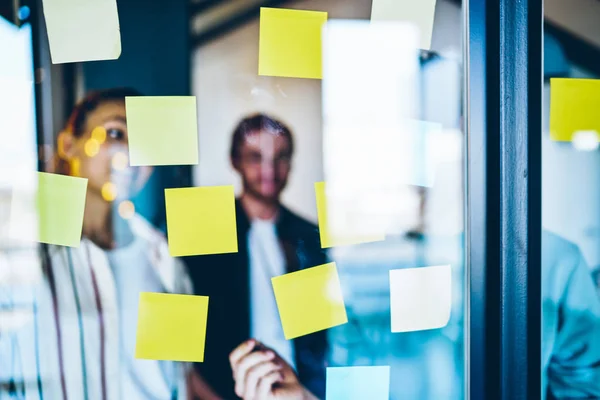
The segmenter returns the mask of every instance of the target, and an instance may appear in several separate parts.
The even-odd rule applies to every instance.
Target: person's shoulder
[[[568,289],[573,276],[579,273],[591,273],[588,270],[582,255],[577,245],[570,241],[556,234],[543,229],[542,236],[542,285],[544,297],[558,301]]]
[[[574,243],[554,233],[544,229],[542,232],[542,263],[545,268],[552,266],[560,265],[565,266],[569,265],[574,268],[578,265],[581,260],[581,254],[578,246]]]

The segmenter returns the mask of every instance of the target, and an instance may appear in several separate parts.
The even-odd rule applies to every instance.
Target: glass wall
[[[102,81],[102,62],[55,67],[64,83],[50,82],[53,94],[39,99],[45,112],[72,97],[78,97],[61,129],[48,135],[53,143],[36,143],[30,27],[14,27],[0,18],[0,238],[0,399],[297,399],[465,399],[466,298],[463,85],[462,7],[453,0],[422,1],[422,9],[396,9],[397,2],[385,0],[301,0],[263,9],[249,2],[191,2],[192,66],[191,96],[181,96],[181,90],[158,97],[142,91],[156,89],[157,73],[168,73],[169,60],[159,60],[151,46],[167,46],[180,39],[166,35],[158,42],[134,40],[136,10],[120,6],[122,52]],[[165,192],[156,194],[157,171],[163,166],[184,165],[193,171],[193,187],[185,187],[183,176],[167,178]],[[140,13],[140,25],[162,13],[153,1]],[[161,67],[141,69],[129,83],[136,58],[155,61]],[[37,171],[39,148],[57,150],[41,171]],[[58,47],[63,62],[84,39]],[[51,31],[46,64],[59,54]],[[84,88],[125,81],[125,85],[84,93]],[[52,80],[48,70],[39,69],[39,79]],[[46,19],[63,15],[33,10]],[[166,222],[150,218],[164,212]],[[114,53],[116,46],[97,46]]]

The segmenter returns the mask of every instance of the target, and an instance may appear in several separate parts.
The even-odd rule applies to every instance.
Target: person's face
[[[129,167],[128,154],[128,135],[124,102],[114,101],[100,104],[97,108],[88,114],[83,134],[79,138],[67,133],[62,133],[59,140],[62,151],[70,163],[72,175],[88,178],[88,191],[98,194],[108,201],[112,201],[117,198],[124,199],[130,198],[135,190],[140,187],[149,174],[151,168],[143,167],[143,169]]]
[[[291,152],[289,140],[279,134],[263,131],[257,131],[246,135],[240,150],[238,159],[233,161],[234,168],[240,173],[245,191],[250,193],[259,198],[272,202],[278,200],[287,183],[290,170]]]

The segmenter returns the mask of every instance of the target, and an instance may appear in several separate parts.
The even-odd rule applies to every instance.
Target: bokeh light
[[[89,157],[93,157],[97,155],[99,151],[100,147],[100,143],[95,139],[94,138],[90,138],[85,142],[84,147],[85,154]]]
[[[102,187],[101,192],[103,199],[110,202],[114,201],[117,196],[117,188],[115,184],[111,182],[106,182]]]
[[[593,151],[597,150],[599,146],[600,136],[597,131],[593,130],[583,130],[575,132],[573,137],[572,142],[574,148],[580,151]]]
[[[95,140],[100,144],[104,143],[106,139],[107,135],[106,129],[102,126],[98,126],[92,130],[91,137],[91,138]]]
[[[129,200],[125,200],[120,203],[118,207],[118,211],[120,216],[124,219],[128,219],[132,218],[135,213],[135,208],[134,204],[130,201]]]

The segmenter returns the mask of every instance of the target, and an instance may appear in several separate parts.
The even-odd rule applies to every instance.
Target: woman
[[[150,168],[132,168],[127,165],[128,137],[125,110],[125,97],[141,95],[133,89],[111,89],[90,94],[74,108],[65,130],[58,137],[58,159],[53,172],[88,178],[82,238],[79,248],[43,245],[43,279],[30,290],[34,317],[30,324],[10,334],[0,334],[0,377],[0,381],[9,382],[0,387],[0,398],[53,399],[125,399],[129,400],[148,399],[166,400],[187,398],[186,381],[188,369],[183,363],[135,359],[135,346],[139,292],[192,293],[192,288],[183,264],[170,256],[165,237],[134,211],[130,199],[143,184],[150,173]],[[196,375],[194,387],[203,386]]]

